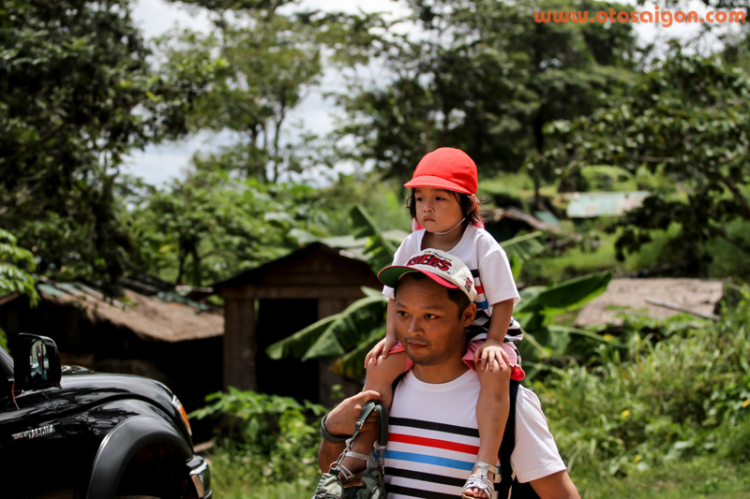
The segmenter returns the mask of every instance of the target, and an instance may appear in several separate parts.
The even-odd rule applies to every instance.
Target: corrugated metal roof
[[[634,191],[630,192],[579,192],[566,195],[569,201],[566,213],[569,218],[588,218],[604,216],[618,216],[641,205],[644,199],[650,195],[650,192],[640,191]]]

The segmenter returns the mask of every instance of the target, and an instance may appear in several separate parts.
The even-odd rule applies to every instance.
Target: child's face
[[[455,193],[442,189],[427,187],[419,187],[414,189],[414,194],[416,210],[416,215],[419,222],[428,232],[443,232],[451,229],[461,222],[464,217],[458,197]]]

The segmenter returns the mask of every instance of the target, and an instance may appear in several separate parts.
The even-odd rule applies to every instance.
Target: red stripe
[[[479,284],[475,286],[476,288],[477,294],[483,294],[483,287]]]
[[[438,448],[470,454],[474,455],[478,454],[479,447],[471,445],[436,439],[391,433],[388,437],[389,441],[398,442],[429,447]]]

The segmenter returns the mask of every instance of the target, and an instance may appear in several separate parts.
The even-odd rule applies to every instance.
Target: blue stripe
[[[385,452],[385,459],[391,459],[426,464],[433,465],[462,470],[469,471],[473,469],[474,463],[432,456],[421,454],[387,450]]]
[[[480,302],[478,301],[476,302],[479,307],[484,310],[488,310],[488,302],[486,299]]]

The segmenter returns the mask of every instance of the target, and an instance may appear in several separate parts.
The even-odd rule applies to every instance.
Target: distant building
[[[615,278],[610,282],[605,292],[581,308],[575,321],[575,327],[604,324],[618,326],[623,324],[622,314],[640,315],[660,319],[665,319],[680,313],[687,313],[706,318],[714,318],[717,304],[722,299],[724,282],[717,280],[706,280],[687,278]]]
[[[14,293],[0,298],[0,325],[10,340],[20,332],[45,335],[54,339],[59,348],[62,363],[78,365],[99,371],[143,375],[164,382],[178,395],[189,412],[204,405],[203,398],[209,393],[221,390],[222,337],[224,326],[223,316],[206,306],[186,299],[172,291],[157,288],[147,282],[129,281],[122,297],[117,299],[108,298],[95,288],[82,282],[54,282],[43,278],[37,285],[41,300],[36,308],[30,308],[28,297]]]
[[[569,202],[566,211],[567,218],[592,218],[604,216],[619,216],[629,211],[642,205],[643,201],[651,194],[649,192],[641,191],[634,191],[630,192],[585,192],[565,193],[564,196]]]
[[[265,353],[267,347],[319,320],[342,311],[349,305],[364,296],[361,287],[366,286],[378,289],[382,287],[370,266],[353,251],[336,250],[323,243],[315,242],[285,256],[216,284],[212,287],[224,299],[224,385],[304,399],[330,406],[334,402],[331,398],[332,385],[340,384],[346,394],[356,393],[362,386],[355,381],[348,380],[332,372],[326,364],[315,361],[302,362],[296,359],[271,360]]]

